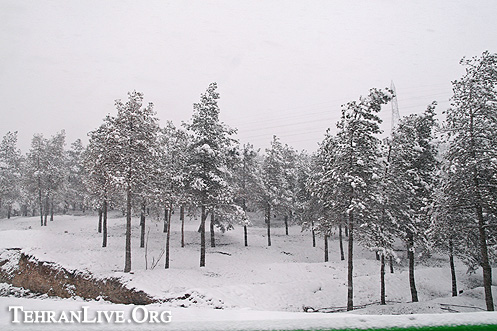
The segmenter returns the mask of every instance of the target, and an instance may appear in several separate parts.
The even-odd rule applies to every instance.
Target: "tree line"
[[[453,94],[451,107],[443,112],[445,119],[440,123],[435,116],[436,101],[429,105],[423,113],[410,115],[401,119],[388,138],[380,139],[380,108],[394,98],[392,90],[371,89],[367,95],[343,105],[335,134],[329,128],[316,153],[298,152],[274,136],[269,147],[262,153],[250,144],[240,145],[235,138],[236,130],[221,122],[216,83],[211,83],[194,106],[191,119],[177,128],[171,121],[161,128],[152,103],[143,105],[143,93],[129,92],[127,101],[116,100],[116,116],[107,115],[99,127],[88,133],[90,143],[85,147],[79,139],[66,151],[64,130],[47,139],[40,134],[34,135],[30,149],[25,156],[16,148],[17,134],[8,131],[0,144],[0,207],[4,216],[10,218],[12,214],[39,215],[42,227],[58,212],[97,210],[99,215],[98,232],[102,234],[102,246],[107,247],[107,213],[110,208],[123,210],[126,222],[124,272],[131,272],[131,217],[140,215],[140,245],[145,246],[146,217],[152,214],[161,215],[166,235],[165,268],[169,268],[170,220],[174,209],[180,210],[183,247],[185,214],[200,215],[200,267],[206,266],[207,222],[210,230],[210,246],[215,247],[214,227],[229,231],[236,223],[244,227],[243,245],[249,246],[249,210],[263,211],[267,228],[267,245],[271,247],[271,219],[275,214],[283,217],[287,236],[289,224],[298,223],[312,234],[312,244],[316,247],[316,234],[322,235],[325,243],[325,260],[328,259],[328,237],[338,231],[341,260],[347,256],[348,274],[348,310],[353,309],[353,271],[354,243],[358,241],[375,252],[380,263],[381,303],[385,304],[385,268],[398,258],[393,247],[402,241],[406,249],[412,302],[418,301],[414,274],[416,252],[443,252],[449,255],[452,278],[452,295],[458,295],[453,257],[458,257],[471,269],[482,268],[487,310],[493,310],[491,262],[496,258],[497,173],[497,55],[485,52],[479,57],[460,60],[466,71],[461,78],[452,82]],[[348,238],[346,251],[343,242],[343,231]]]

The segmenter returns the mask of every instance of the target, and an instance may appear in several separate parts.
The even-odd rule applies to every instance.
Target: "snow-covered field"
[[[322,308],[337,308],[346,306],[346,261],[340,261],[338,239],[334,235],[330,241],[330,262],[324,262],[323,238],[317,237],[317,247],[313,248],[310,232],[301,232],[299,226],[290,226],[290,235],[286,236],[280,220],[275,220],[272,232],[272,247],[267,247],[266,230],[261,216],[254,215],[254,226],[249,228],[249,247],[243,246],[243,227],[237,226],[235,230],[224,233],[216,231],[216,248],[207,247],[206,268],[199,268],[199,247],[198,220],[185,220],[185,248],[180,246],[180,224],[177,212],[172,218],[170,269],[165,270],[163,256],[155,268],[151,269],[152,260],[157,260],[166,241],[161,222],[148,218],[148,270],[145,269],[145,249],[139,247],[138,219],[134,219],[132,262],[132,273],[126,274],[121,271],[124,265],[124,218],[113,213],[109,220],[108,248],[101,248],[101,235],[96,232],[98,216],[58,216],[45,227],[40,227],[38,217],[5,219],[0,221],[0,249],[16,247],[42,261],[53,261],[68,269],[87,270],[99,277],[121,277],[128,287],[138,289],[160,299],[177,298],[188,294],[188,298],[149,306],[151,310],[171,310],[174,329],[261,329],[320,328],[425,325],[472,323],[497,324],[497,313],[484,312],[485,306],[480,273],[469,275],[461,263],[456,264],[459,289],[464,291],[456,298],[451,297],[450,271],[446,257],[434,255],[419,262],[416,271],[416,280],[420,303],[411,303],[406,264],[402,257],[405,252],[399,252],[400,262],[395,264],[395,274],[386,273],[387,306],[379,306],[379,264],[374,253],[356,246],[354,268],[354,305],[368,305],[351,313],[305,313],[303,307]],[[34,310],[78,310],[87,305],[93,310],[118,310],[131,311],[134,306],[112,304],[107,302],[39,297],[32,298],[0,297],[0,328],[11,324],[12,314],[6,307],[15,305]],[[100,328],[101,324],[89,325],[71,325],[71,327]],[[117,326],[121,328],[136,326],[126,324]],[[155,326],[147,323],[148,328]]]

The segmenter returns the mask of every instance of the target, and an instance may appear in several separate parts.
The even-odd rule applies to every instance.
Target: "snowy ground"
[[[186,247],[180,248],[180,225],[177,212],[172,221],[170,269],[165,271],[163,257],[154,269],[150,269],[153,260],[158,258],[166,237],[162,230],[162,223],[149,218],[147,228],[150,228],[148,243],[148,270],[145,270],[145,249],[139,247],[138,219],[134,219],[133,240],[132,274],[122,273],[124,262],[124,219],[116,214],[110,217],[108,248],[101,248],[101,236],[96,232],[97,216],[58,216],[45,227],[39,227],[39,218],[14,218],[10,220],[0,220],[0,249],[17,247],[43,261],[53,261],[69,269],[87,270],[98,276],[120,276],[127,284],[162,299],[190,295],[188,299],[173,301],[167,304],[153,305],[150,309],[171,310],[174,329],[217,329],[308,328],[425,325],[459,323],[497,323],[497,313],[485,313],[481,274],[468,275],[462,263],[456,264],[459,289],[464,291],[459,297],[451,298],[451,283],[448,262],[443,256],[434,256],[419,263],[415,272],[420,303],[409,303],[410,296],[407,269],[404,262],[395,265],[395,274],[386,273],[387,307],[374,304],[379,301],[379,263],[372,252],[356,247],[354,291],[356,305],[373,304],[352,313],[303,313],[304,307],[321,308],[342,307],[346,305],[346,261],[340,261],[337,238],[333,237],[330,243],[330,261],[324,264],[323,239],[318,237],[317,247],[313,248],[310,233],[301,231],[298,226],[291,226],[289,236],[285,235],[281,221],[275,220],[272,235],[272,247],[267,247],[266,230],[260,217],[254,219],[254,226],[249,228],[249,247],[243,247],[243,227],[224,233],[216,232],[217,248],[207,248],[206,268],[199,268],[199,249],[198,220],[186,220]],[[7,310],[7,306],[18,305],[35,309],[80,309],[83,304],[95,310],[114,309],[131,310],[132,306],[115,305],[103,302],[86,302],[79,299],[17,298],[0,296],[0,326],[9,324],[13,316]],[[456,311],[462,314],[448,314]]]

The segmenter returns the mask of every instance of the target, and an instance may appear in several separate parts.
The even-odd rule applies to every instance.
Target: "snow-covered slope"
[[[395,264],[395,274],[386,273],[387,306],[379,306],[379,265],[374,253],[357,246],[355,250],[354,281],[355,304],[367,306],[352,313],[323,314],[319,313],[304,313],[304,310],[327,309],[334,312],[346,305],[346,261],[340,261],[338,240],[333,236],[330,242],[330,261],[324,263],[323,238],[318,238],[317,247],[313,248],[310,233],[301,231],[297,225],[290,227],[290,235],[286,237],[284,229],[278,221],[274,222],[271,247],[267,247],[266,231],[260,218],[254,215],[254,226],[249,228],[249,247],[243,247],[243,229],[239,227],[226,233],[216,232],[216,247],[207,249],[206,268],[199,268],[199,238],[197,220],[186,220],[185,247],[180,246],[180,224],[176,212],[172,221],[170,270],[164,269],[163,256],[152,271],[152,260],[157,260],[164,245],[165,235],[162,231],[162,223],[151,218],[147,219],[149,231],[147,250],[139,247],[138,220],[134,220],[133,237],[132,274],[122,273],[124,262],[124,219],[117,214],[109,219],[109,239],[107,248],[101,248],[101,238],[97,230],[97,216],[59,216],[46,227],[40,227],[38,218],[16,218],[0,221],[0,249],[16,247],[42,261],[53,261],[68,269],[88,270],[98,277],[121,277],[126,284],[164,300],[171,299],[157,307],[172,309],[175,321],[198,323],[211,321],[211,327],[228,326],[220,321],[247,320],[247,329],[251,325],[266,326],[266,322],[257,324],[254,320],[272,319],[276,326],[279,320],[292,320],[293,325],[303,327],[311,325],[328,325],[330,319],[349,327],[347,320],[362,326],[365,322],[382,321],[383,325],[395,325],[400,317],[372,317],[368,315],[427,314],[449,312],[467,312],[475,315],[457,314],[458,318],[490,323],[497,322],[497,315],[483,312],[485,306],[480,274],[468,275],[462,263],[457,264],[459,289],[464,291],[459,297],[452,298],[449,265],[443,256],[434,256],[419,263],[416,270],[416,278],[420,303],[410,303],[407,268],[401,262]],[[3,307],[16,304],[37,305],[49,305],[60,309],[69,305],[81,306],[81,302],[43,298],[21,298],[5,297],[0,299]],[[442,321],[457,322],[455,318],[440,316],[427,319],[435,324]],[[11,318],[5,307],[0,314],[3,323]],[[406,317],[401,321],[426,322],[426,318],[416,317],[410,320]],[[91,305],[110,305],[107,303],[95,302]],[[148,261],[144,262],[146,250]]]

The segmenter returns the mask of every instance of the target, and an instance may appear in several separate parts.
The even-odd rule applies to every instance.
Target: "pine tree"
[[[73,211],[79,207],[80,211],[85,211],[85,203],[86,191],[83,182],[85,176],[82,156],[85,149],[80,139],[78,139],[71,144],[71,149],[66,152],[66,158],[67,162],[66,166],[67,170],[66,187],[64,194],[64,198],[68,207],[71,207]]]
[[[261,187],[262,191],[260,195],[260,202],[265,211],[265,219],[267,227],[267,234],[268,246],[271,246],[271,214],[282,210],[284,197],[286,197],[286,184],[284,174],[284,149],[279,139],[275,136],[273,136],[270,149],[266,149],[266,154],[263,161],[261,175],[263,184]]]
[[[433,203],[433,192],[436,181],[436,172],[438,168],[438,163],[436,159],[437,147],[434,143],[435,115],[434,109],[436,104],[431,104],[422,115],[415,114],[403,118],[392,136],[390,147],[390,160],[388,166],[386,194],[388,201],[387,211],[395,225],[398,236],[406,243],[409,262],[409,277],[412,301],[417,303],[418,299],[414,276],[415,264],[415,250],[416,246],[422,247],[426,246],[426,231],[429,227],[430,221],[430,213]]]
[[[358,102],[354,101],[348,103],[342,107],[342,116],[337,125],[338,131],[334,148],[335,155],[331,157],[333,161],[326,176],[330,181],[334,199],[328,205],[335,215],[347,215],[348,219],[347,227],[349,232],[348,251],[348,291],[347,310],[353,310],[353,245],[355,232],[359,230],[361,226],[370,222],[374,222],[377,216],[374,206],[376,205],[375,196],[378,186],[380,167],[378,163],[381,155],[379,147],[380,143],[376,135],[381,132],[379,126],[381,120],[377,115],[383,105],[390,101],[392,96],[389,90],[384,91],[372,89],[367,97],[361,97]]]
[[[241,159],[238,166],[235,169],[236,193],[236,201],[241,207],[245,216],[247,213],[247,209],[249,205],[255,205],[256,201],[256,197],[262,184],[260,180],[259,171],[258,153],[251,144],[244,144],[240,155]],[[247,216],[241,221],[244,228],[244,245],[248,247],[248,227],[251,223]]]
[[[117,192],[117,179],[114,172],[114,164],[118,159],[118,155],[114,155],[117,151],[111,148],[111,136],[115,134],[111,124],[111,118],[108,116],[100,127],[95,130],[88,133],[89,138],[89,143],[82,156],[85,173],[84,185],[94,206],[99,209],[99,233],[102,233],[102,247],[107,247],[107,217],[108,207],[113,199],[112,198]]]
[[[25,182],[26,188],[37,196],[39,206],[41,225],[46,227],[49,211],[51,214],[51,219],[53,219],[54,198],[58,192],[62,187],[65,177],[65,166],[64,168],[65,158],[64,148],[65,140],[65,132],[61,131],[49,139],[44,138],[40,133],[33,136],[31,150],[27,153],[25,172]]]
[[[494,221],[497,214],[497,170],[497,116],[497,55],[485,51],[480,58],[462,59],[460,63],[466,67],[466,72],[460,79],[453,82],[453,91],[452,106],[446,113],[446,130],[449,135],[449,147],[445,157],[450,164],[449,175],[445,184],[450,195],[450,206],[459,210],[470,210],[474,213],[469,221],[477,224],[480,255],[480,262],[483,272],[483,278],[486,306],[488,311],[494,311],[494,306],[491,289],[492,279],[488,242],[488,235],[490,224]]]
[[[201,210],[201,221],[199,229],[201,239],[200,256],[200,267],[205,267],[205,223],[209,213],[215,213],[219,215],[223,209],[230,216],[236,209],[234,203],[234,189],[231,170],[229,166],[234,162],[236,146],[236,141],[231,137],[236,131],[228,127],[219,120],[220,109],[217,103],[219,96],[216,83],[211,83],[205,93],[201,94],[200,102],[193,105],[194,111],[191,121],[184,125],[190,135],[191,143],[187,151],[187,173],[185,177],[186,186],[192,199],[192,204]]]
[[[17,132],[8,132],[3,138],[0,147],[0,208],[7,208],[7,218],[11,217],[13,207],[14,203],[20,200],[21,192],[21,174],[22,158],[20,150],[16,148],[17,142]]]
[[[144,194],[150,193],[151,178],[157,171],[157,158],[159,154],[157,136],[159,131],[158,120],[153,109],[153,104],[149,103],[146,107],[142,107],[143,93],[133,91],[128,94],[128,100],[125,104],[120,100],[116,100],[117,115],[113,117],[107,117],[108,129],[112,131],[108,136],[108,143],[113,160],[111,164],[114,178],[125,194],[126,231],[125,236],[125,261],[124,272],[131,272],[131,224],[133,199],[137,197],[139,202],[143,202]]]

